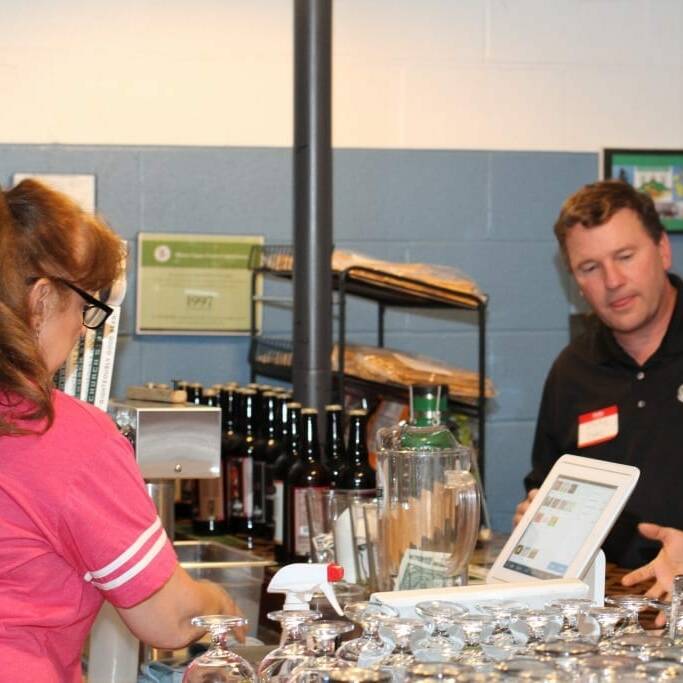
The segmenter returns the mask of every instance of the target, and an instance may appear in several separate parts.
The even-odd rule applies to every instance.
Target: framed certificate
[[[603,149],[602,154],[602,178],[607,179],[620,179],[632,185],[638,190],[649,194],[652,198],[666,230],[670,232],[683,232],[683,150],[645,150],[623,149]]]
[[[138,233],[138,266],[136,332],[140,334],[177,334],[210,335],[245,334],[250,332],[251,280],[249,259],[252,248],[263,244],[263,236],[233,236],[186,234]]]

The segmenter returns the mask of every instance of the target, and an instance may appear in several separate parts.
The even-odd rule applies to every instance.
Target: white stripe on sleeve
[[[133,557],[139,550],[161,526],[161,519],[157,516],[153,524],[140,535],[133,544],[110,563],[101,569],[88,572],[84,575],[84,580],[88,582],[93,579],[105,577],[120,567]]]
[[[167,540],[166,532],[163,530],[161,535],[154,544],[143,557],[142,559],[125,572],[115,579],[105,583],[100,583],[93,581],[92,585],[103,591],[107,591],[112,590],[126,583],[146,568],[159,553],[164,546]]]

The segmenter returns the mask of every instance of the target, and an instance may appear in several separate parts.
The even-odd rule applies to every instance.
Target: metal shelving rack
[[[472,311],[476,316],[478,335],[478,394],[474,404],[449,397],[449,403],[455,412],[477,419],[479,468],[483,480],[485,467],[485,439],[486,321],[487,297],[479,297],[467,292],[458,292],[459,302],[452,301],[453,291],[437,286],[427,286],[422,282],[401,276],[390,275],[394,284],[418,287],[420,291],[409,291],[363,280],[362,276],[375,276],[384,275],[379,271],[365,267],[353,266],[343,271],[333,273],[333,287],[337,294],[338,322],[338,367],[334,374],[335,393],[342,399],[347,384],[373,393],[408,401],[408,387],[399,384],[374,382],[346,374],[344,361],[347,331],[347,298],[351,296],[375,302],[377,306],[377,347],[385,347],[385,313],[390,308]],[[291,382],[291,355],[289,363],[268,363],[261,360],[266,353],[281,354],[284,361],[293,351],[291,341],[280,339],[266,339],[258,337],[257,320],[257,304],[283,303],[283,299],[259,296],[257,292],[258,277],[263,276],[292,281],[292,269],[274,269],[263,264],[271,257],[283,257],[293,264],[291,246],[269,245],[253,249],[250,260],[251,279],[251,338],[249,356],[252,382],[259,376]]]

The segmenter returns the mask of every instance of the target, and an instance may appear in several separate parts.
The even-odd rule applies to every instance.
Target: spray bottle
[[[333,564],[292,564],[284,567],[275,574],[268,586],[267,591],[271,593],[284,593],[285,599],[282,610],[268,613],[269,618],[280,623],[282,630],[282,635],[279,647],[268,654],[262,661],[257,670],[258,679],[263,682],[284,681],[288,679],[295,667],[305,660],[306,648],[304,640],[304,626],[322,617],[320,613],[310,609],[310,602],[314,593],[321,591],[339,615],[343,614],[330,583],[343,579],[343,568]]]
[[[342,566],[334,564],[294,563],[283,567],[274,575],[267,588],[268,593],[285,593],[285,599],[283,607],[284,611],[296,610],[303,611],[310,610],[310,602],[315,592],[321,591],[338,614],[343,616],[343,611],[338,602],[331,583],[339,581],[344,577],[344,570]]]

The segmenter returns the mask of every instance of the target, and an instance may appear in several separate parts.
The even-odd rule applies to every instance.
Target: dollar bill
[[[460,574],[452,574],[452,565],[449,561],[451,555],[448,553],[432,551],[425,551],[409,547],[403,555],[395,583],[395,590],[403,590],[455,586],[460,585],[461,579]]]

